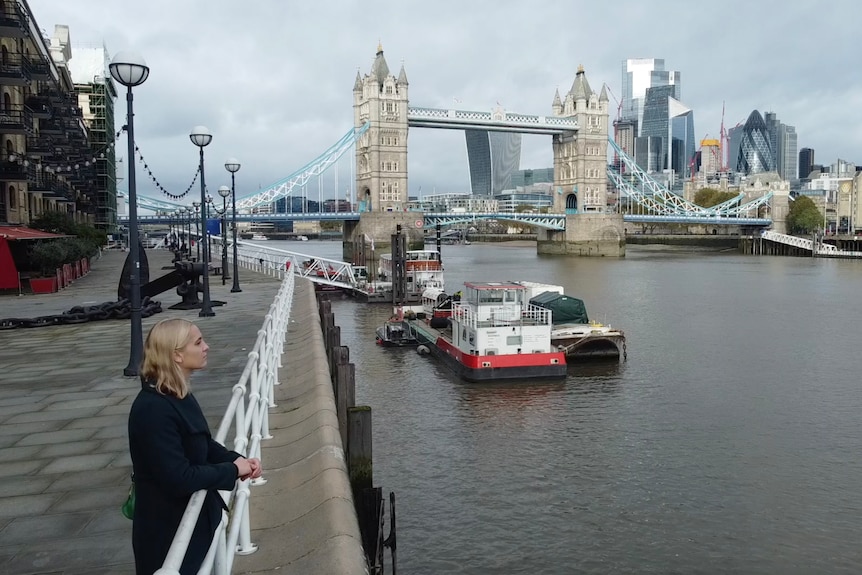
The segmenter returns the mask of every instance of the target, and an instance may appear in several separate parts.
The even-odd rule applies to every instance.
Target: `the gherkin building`
[[[754,110],[750,115],[744,125],[738,154],[736,167],[737,171],[747,174],[776,171],[774,156],[766,123],[758,111]]]

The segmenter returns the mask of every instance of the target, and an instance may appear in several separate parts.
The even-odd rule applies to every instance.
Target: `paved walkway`
[[[131,522],[122,516],[119,509],[128,492],[130,467],[126,430],[128,409],[139,387],[138,380],[121,375],[129,356],[129,321],[113,320],[71,325],[0,331],[0,504],[0,574],[83,574],[132,573]],[[197,310],[181,311],[167,309],[181,299],[172,289],[154,298],[162,303],[163,312],[143,320],[144,335],[157,320],[180,316],[197,322],[210,346],[208,369],[193,380],[193,389],[214,429],[226,406],[232,385],[238,380],[257,332],[280,284],[280,280],[240,269],[242,293],[230,293],[231,281],[222,287],[220,277],[211,278],[211,296],[227,305],[214,308],[217,316],[199,319]],[[124,252],[105,252],[101,260],[93,261],[91,273],[59,293],[48,295],[0,296],[0,318],[58,314],[75,306],[115,301]],[[170,252],[148,251],[151,280],[168,271],[160,268],[170,265]],[[252,571],[262,572],[278,568],[280,573],[300,572],[263,557],[272,551],[262,547]],[[298,295],[311,291],[309,284],[300,281]],[[259,526],[252,516],[252,528]]]

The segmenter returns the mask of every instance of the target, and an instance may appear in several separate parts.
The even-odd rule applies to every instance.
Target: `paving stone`
[[[81,419],[72,420],[64,429],[89,428],[102,428],[118,426],[127,428],[128,424],[128,416],[129,406],[124,406],[126,413],[122,415],[102,415],[102,412],[97,416]]]
[[[23,413],[8,419],[4,424],[11,424],[32,422],[62,420],[67,420],[90,417],[96,414],[101,409],[98,407],[86,407],[86,408],[31,412],[32,413]]]
[[[59,443],[40,447],[39,458],[50,458],[94,453],[101,444],[99,440],[89,440],[91,441],[69,442]]]
[[[44,410],[48,411],[65,410],[82,408],[95,407],[102,408],[114,405],[120,400],[116,398],[102,397],[103,398],[98,398],[71,400],[62,401],[49,404]]]
[[[6,392],[0,390],[0,406],[23,405],[34,405],[40,402],[45,396],[37,394],[29,395],[18,395],[18,394],[6,396]]]
[[[107,452],[118,452],[122,451],[127,452],[129,448],[129,443],[127,437],[122,437],[116,438],[104,440],[94,451],[98,453]]]
[[[103,570],[117,564],[123,569],[128,569],[123,563],[129,564],[133,559],[130,541],[97,536],[66,539],[55,539],[50,545],[40,544],[23,544],[19,551],[4,567],[10,573],[64,573],[77,569],[84,573],[91,573],[99,569]],[[120,571],[109,568],[109,572],[116,573]]]
[[[114,486],[125,485],[127,490],[130,480],[131,468],[123,469],[118,469],[108,468],[97,471],[73,472],[50,475],[55,480],[45,492],[63,492],[77,490],[95,489],[110,486]]]
[[[30,460],[13,463],[15,464],[8,464],[0,465],[0,478],[17,477],[28,475],[35,472],[45,465],[47,460]]]
[[[82,535],[92,535],[102,533],[123,533],[127,534],[128,540],[131,541],[132,521],[123,516],[120,510],[122,503],[113,507],[109,507],[95,512],[91,521],[81,532]],[[124,493],[123,502],[124,502],[128,492],[127,488]]]
[[[86,455],[82,455],[62,457],[55,459],[43,469],[44,473],[63,473],[71,471],[77,471],[90,470],[95,473],[107,465],[114,457],[112,454],[90,454]]]
[[[23,517],[14,519],[0,531],[0,539],[6,544],[24,544],[50,541],[58,537],[74,537],[91,521],[94,514],[90,512],[75,513],[49,514],[36,517]]]
[[[61,420],[53,420],[49,421],[38,421],[26,423],[19,423],[12,425],[0,425],[0,445],[3,445],[3,438],[16,435],[21,435],[35,433],[55,431],[60,429],[69,422]]]
[[[88,428],[82,429],[64,429],[55,431],[40,433],[35,433],[25,436],[18,442],[17,446],[36,445],[44,445],[55,444],[63,442],[71,442],[85,440],[93,436],[96,432],[96,430]]]
[[[45,493],[46,494],[16,496],[0,499],[0,516],[7,516],[18,517],[38,515],[43,513],[60,498],[61,494],[57,493]]]
[[[92,510],[92,511],[110,508],[120,514],[120,508],[127,498],[128,494],[128,486],[112,486],[89,490],[78,490],[65,493],[50,509],[50,513],[61,513]]]
[[[35,445],[33,446],[26,446],[10,447],[0,450],[0,463],[13,463],[17,461],[32,459],[31,458],[42,449],[41,446]]]
[[[41,493],[47,489],[54,480],[53,478],[34,476],[27,476],[26,478],[10,477],[0,481],[0,498],[22,495],[32,495]]]

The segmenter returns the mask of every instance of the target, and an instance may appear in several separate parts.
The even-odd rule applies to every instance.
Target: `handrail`
[[[283,274],[283,280],[276,296],[267,313],[239,380],[232,390],[232,396],[213,439],[224,445],[229,434],[233,429],[233,449],[250,457],[261,458],[261,439],[270,439],[268,409],[274,406],[274,386],[279,384],[278,373],[294,294],[295,278],[294,274]],[[235,555],[251,554],[258,549],[251,541],[248,499],[251,494],[249,485],[262,485],[266,480],[262,477],[254,480],[237,480],[233,490],[220,492],[230,512],[223,515],[199,574],[228,575],[231,571]],[[206,496],[206,490],[199,490],[192,495],[165,560],[155,575],[178,575]]]

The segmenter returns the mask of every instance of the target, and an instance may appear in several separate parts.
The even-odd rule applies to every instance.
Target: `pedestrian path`
[[[70,575],[133,574],[130,521],[121,516],[120,507],[128,492],[130,468],[126,430],[129,405],[140,387],[137,379],[122,376],[129,359],[130,322],[111,320],[69,325],[0,331],[0,574],[48,573]],[[210,346],[208,369],[193,379],[193,389],[213,428],[225,409],[234,383],[238,380],[257,332],[280,284],[278,279],[240,269],[241,293],[231,293],[232,280],[222,287],[219,275],[211,278],[211,298],[227,303],[215,309],[216,317],[198,318],[198,310],[171,310],[167,308],[182,299],[172,289],[156,297],[164,311],[143,320],[144,335],[157,320],[179,316],[197,322]],[[125,253],[109,251],[91,265],[92,272],[57,294],[0,296],[0,318],[59,314],[77,305],[92,305],[115,300]],[[168,273],[172,253],[149,249],[150,279]]]

